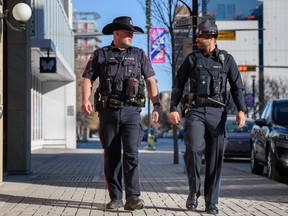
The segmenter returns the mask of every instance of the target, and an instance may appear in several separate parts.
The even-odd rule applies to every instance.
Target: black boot
[[[186,208],[190,210],[195,211],[198,205],[198,197],[196,193],[190,193],[187,199],[186,204]]]
[[[219,213],[219,211],[215,204],[206,204],[206,206],[205,211],[209,214],[214,214],[214,215]]]

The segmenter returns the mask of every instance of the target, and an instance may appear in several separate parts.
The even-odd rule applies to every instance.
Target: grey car
[[[253,124],[254,120],[249,118],[246,119],[246,123],[245,124],[242,128],[238,128],[238,126],[236,122],[236,116],[232,115],[234,116],[229,116],[227,117],[226,126],[226,135],[227,139],[225,152],[224,154],[225,158],[232,157],[245,157],[250,158],[250,133],[253,126]]]
[[[284,182],[288,181],[288,99],[279,99],[277,100],[273,100],[267,103],[261,116],[261,118],[255,120],[255,124],[251,132],[251,172],[259,175],[263,174],[264,168],[267,167],[267,173],[269,178],[279,181]]]

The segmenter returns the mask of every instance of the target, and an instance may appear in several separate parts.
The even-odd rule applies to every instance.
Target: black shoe
[[[218,214],[219,212],[217,207],[215,207],[217,206],[213,204],[210,204],[206,205],[205,211],[209,214]]]
[[[186,203],[186,207],[187,209],[195,211],[198,205],[198,197],[196,193],[190,193],[187,199]]]
[[[106,209],[117,209],[123,207],[123,201],[122,200],[114,199],[112,200],[106,205]]]
[[[126,210],[130,210],[143,209],[144,207],[144,201],[137,196],[133,195],[131,196],[129,196],[126,200],[126,204],[125,202],[124,209]]]

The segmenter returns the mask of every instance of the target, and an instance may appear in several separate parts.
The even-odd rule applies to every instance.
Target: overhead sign
[[[216,21],[215,15],[206,15],[208,16],[203,16],[197,17],[197,22],[198,24],[204,21],[208,20],[214,22]]]
[[[40,57],[40,73],[56,73],[56,58],[54,57]]]
[[[182,17],[176,20],[175,20],[174,24],[175,28],[188,27],[193,25],[193,17],[191,16],[187,16],[189,17]],[[208,15],[210,16],[203,16],[197,17],[197,22],[198,24],[204,21],[208,20],[214,22],[215,22],[216,19],[215,16],[214,16]]]
[[[151,62],[154,63],[165,63],[165,51],[166,53],[165,47],[165,43],[166,35],[165,37],[166,32],[164,28],[151,28],[150,31],[150,38],[151,50],[150,54]]]
[[[177,27],[185,27],[192,26],[192,16],[188,16],[190,17],[182,17],[176,20],[175,19],[174,26]]]
[[[234,31],[220,31],[218,32],[218,36],[217,40],[236,40],[236,32]]]

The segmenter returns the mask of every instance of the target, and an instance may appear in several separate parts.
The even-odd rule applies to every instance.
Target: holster
[[[195,106],[194,94],[190,92],[190,93],[184,95],[184,96],[181,101],[181,109],[182,117],[185,117],[185,114]]]
[[[97,88],[94,94],[94,110],[95,112],[99,111],[100,107],[100,100],[101,96],[99,92],[99,88]]]
[[[119,109],[123,108],[124,104],[125,103],[113,98],[109,98],[108,101],[108,105],[110,108]]]

